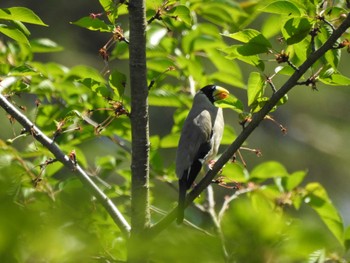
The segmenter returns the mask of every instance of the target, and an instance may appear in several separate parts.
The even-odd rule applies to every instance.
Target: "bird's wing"
[[[212,127],[212,123],[211,114],[207,110],[203,110],[198,113],[190,112],[184,124],[179,143],[177,152],[176,165],[176,171],[178,178],[182,177],[184,171],[189,169],[195,160],[196,159],[203,159],[211,149],[211,145]]]

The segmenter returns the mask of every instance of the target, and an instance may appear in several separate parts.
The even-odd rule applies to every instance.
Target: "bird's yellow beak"
[[[224,88],[220,87],[221,86],[216,86],[216,88],[214,92],[213,93],[213,97],[215,101],[226,99],[226,98],[229,97],[229,93],[230,95],[229,91]]]

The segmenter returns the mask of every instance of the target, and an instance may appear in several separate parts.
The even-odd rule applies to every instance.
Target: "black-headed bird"
[[[212,161],[217,153],[222,138],[224,127],[224,122],[222,110],[214,105],[215,101],[224,99],[229,96],[229,92],[224,88],[214,85],[207,85],[198,91],[194,97],[193,104],[191,109],[184,123],[179,142],[176,157],[176,173],[179,180],[179,189],[178,210],[177,223],[182,224],[184,217],[185,203],[187,190],[191,187],[204,164]]]

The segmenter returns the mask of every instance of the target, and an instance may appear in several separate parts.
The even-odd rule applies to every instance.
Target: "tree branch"
[[[125,236],[128,236],[131,228],[126,220],[115,205],[113,203],[98,187],[91,179],[87,174],[79,165],[74,163],[68,156],[63,153],[59,147],[55,144],[53,140],[49,138],[12,104],[0,93],[0,105],[3,109],[20,123],[27,131],[32,133],[34,138],[38,141],[52,153],[58,161],[59,161],[66,167],[72,171],[75,171],[78,177],[81,181],[87,188],[90,193],[97,198],[97,199],[104,207]]]
[[[348,14],[346,18],[340,26],[333,33],[325,43],[320,48],[310,55],[307,59],[299,68],[299,70],[294,72],[294,73],[277,92],[275,92],[260,111],[253,115],[252,121],[246,126],[236,139],[226,150],[216,162],[212,168],[188,195],[185,204],[186,207],[193,202],[193,200],[199,196],[203,190],[207,187],[222,168],[231,158],[234,154],[241,146],[264,119],[265,117],[285,94],[287,94],[295,85],[296,87],[298,81],[312,65],[334,46],[334,44],[338,39],[350,26],[350,14]],[[150,228],[148,233],[151,238],[166,228],[176,217],[177,208],[175,208],[161,220]]]
[[[145,0],[130,0],[129,4],[130,42],[129,46],[130,58],[129,64],[130,74],[131,98],[131,113],[132,145],[132,157],[131,170],[132,174],[131,197],[131,218],[132,232],[138,233],[143,232],[146,227],[148,227],[150,219],[149,206],[149,129],[148,106],[148,91],[146,67],[146,27],[145,4]]]

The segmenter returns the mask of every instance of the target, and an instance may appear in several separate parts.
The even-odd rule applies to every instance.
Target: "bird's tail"
[[[185,180],[180,179],[179,182],[179,192],[178,207],[177,224],[181,224],[182,223],[184,219],[185,201],[186,199],[187,185]]]

